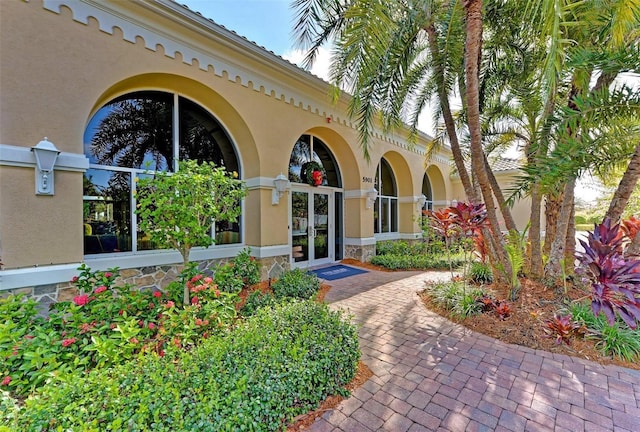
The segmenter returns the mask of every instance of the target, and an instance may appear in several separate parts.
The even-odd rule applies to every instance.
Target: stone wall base
[[[375,245],[365,245],[361,246],[351,245],[345,245],[345,258],[349,258],[356,259],[363,262],[368,262],[376,253],[376,249]]]
[[[118,285],[129,284],[140,290],[163,290],[168,284],[177,279],[183,267],[182,263],[174,265],[152,266],[119,270],[120,277],[114,282]],[[62,282],[64,283],[40,285],[9,290],[0,291],[0,298],[5,298],[9,296],[22,294],[37,301],[39,310],[41,315],[47,315],[51,304],[61,301],[72,301],[74,297],[80,294],[77,288],[70,282]],[[284,271],[290,268],[289,255],[264,258],[257,259],[260,266],[261,281],[279,277]],[[218,265],[226,264],[234,259],[232,257],[223,259],[200,261],[197,266],[204,274],[212,275]]]

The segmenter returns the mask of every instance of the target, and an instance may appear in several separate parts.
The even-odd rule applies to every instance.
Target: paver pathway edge
[[[586,360],[515,345],[506,344],[453,323],[426,309],[417,295],[427,280],[447,279],[450,274],[441,272],[405,272],[391,273],[371,271],[365,274],[329,282],[333,287],[325,299],[332,308],[348,311],[358,325],[362,359],[375,374],[336,408],[323,414],[308,430],[316,432],[341,431],[572,431],[608,431],[631,432],[640,430],[640,371],[614,366],[605,366]]]

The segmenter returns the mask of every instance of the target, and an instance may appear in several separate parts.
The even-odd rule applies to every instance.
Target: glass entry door
[[[334,261],[335,240],[333,214],[333,192],[315,188],[311,190],[292,190],[292,216],[291,223],[292,265],[296,267],[307,267]]]

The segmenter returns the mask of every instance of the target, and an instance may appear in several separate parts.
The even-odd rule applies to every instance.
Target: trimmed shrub
[[[313,295],[317,293],[320,287],[320,280],[315,274],[304,271],[300,269],[292,269],[294,270],[285,271],[277,281],[272,284],[272,289],[276,298],[279,299],[285,298],[310,299]]]
[[[46,386],[26,401],[24,407],[12,418],[2,420],[11,430],[88,430],[171,431],[188,430],[211,431],[243,430],[250,431],[278,431],[297,415],[307,412],[330,394],[343,393],[343,387],[354,377],[360,355],[356,327],[345,321],[340,312],[330,311],[326,305],[304,301],[289,303],[261,310],[227,335],[210,338],[192,351],[180,353],[172,361],[151,354],[109,369],[96,369],[84,379],[73,376],[54,386]]]
[[[242,277],[237,274],[234,263],[233,262],[221,265],[220,265],[215,269],[214,278],[215,283],[221,291],[229,293],[239,293],[245,285]]]
[[[233,269],[235,274],[242,279],[245,286],[248,286],[256,284],[260,281],[260,266],[253,256],[250,255],[250,248],[245,248],[233,259]]]
[[[244,316],[249,316],[253,315],[260,309],[267,306],[271,306],[277,303],[277,301],[272,293],[264,293],[260,291],[254,291],[249,294],[245,303],[240,312]]]
[[[399,255],[387,254],[385,255],[375,255],[371,260],[372,264],[394,270],[426,269],[445,270],[449,270],[449,263],[445,255]],[[452,266],[455,268],[461,266],[465,260],[460,256],[452,256]]]

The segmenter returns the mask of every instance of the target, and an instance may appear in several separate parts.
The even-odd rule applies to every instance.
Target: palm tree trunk
[[[551,247],[549,258],[545,267],[545,276],[554,279],[559,279],[562,274],[562,262],[565,258],[566,241],[568,232],[569,220],[571,216],[574,198],[575,186],[576,178],[572,176],[565,184],[564,191],[564,197],[558,218],[555,234]]]
[[[448,138],[450,143],[454,162],[464,188],[468,200],[473,203],[478,203],[480,200],[473,187],[467,170],[464,163],[464,159],[458,139],[456,131],[454,119],[451,111],[448,96],[445,87],[445,73],[440,52],[437,42],[437,35],[435,26],[432,22],[425,30],[427,34],[430,52],[434,63],[435,71],[435,77],[438,87],[438,97],[443,116]]]
[[[631,158],[624,174],[620,181],[612,199],[608,210],[604,218],[609,218],[614,223],[619,222],[630,197],[640,177],[640,144],[638,144]]]
[[[566,275],[573,275],[575,271],[575,259],[576,247],[575,212],[575,195],[571,205],[571,210],[570,215],[568,221],[568,226],[566,238],[565,251],[564,262]]]
[[[506,229],[509,231],[515,230],[516,231],[518,230],[509,208],[507,204],[501,189],[494,174],[489,165],[487,158],[485,153],[485,162],[486,170],[493,192],[502,215],[504,220]]]
[[[551,246],[556,237],[557,225],[562,204],[564,197],[564,192],[556,192],[558,193],[548,194],[545,207],[545,212],[546,224],[545,237],[543,249],[543,256],[549,257],[551,250]]]
[[[511,266],[508,260],[495,209],[494,201],[485,163],[485,157],[482,145],[479,99],[479,66],[481,54],[482,34],[482,0],[464,0],[466,27],[465,54],[465,68],[467,111],[467,119],[471,142],[472,169],[473,175],[477,178],[487,211],[487,218],[490,224],[493,238],[497,247],[496,254],[505,274],[501,275],[496,275],[499,280],[507,279],[506,275],[511,275]]]
[[[531,201],[530,224],[528,238],[529,250],[527,268],[527,273],[534,278],[541,278],[543,269],[542,265],[541,234],[541,207],[542,195],[540,192],[540,186],[536,182],[531,189]]]

